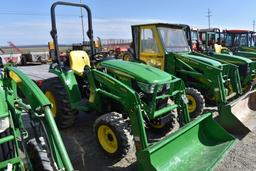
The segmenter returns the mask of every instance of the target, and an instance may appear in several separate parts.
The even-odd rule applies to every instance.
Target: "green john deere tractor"
[[[204,53],[214,58],[215,60],[224,61],[231,63],[238,66],[239,68],[240,77],[242,86],[244,92],[248,91],[248,88],[249,90],[252,84],[253,86],[255,81],[256,75],[256,62],[253,61],[245,56],[238,56],[231,53],[229,52],[231,52],[228,48],[222,47],[221,42],[222,37],[221,36],[220,29],[216,28],[211,28],[213,29],[199,29],[199,38],[201,41],[204,48],[203,52],[202,54],[198,53],[198,55],[203,56],[204,56],[203,53]]]
[[[225,44],[225,46],[229,48],[233,53],[234,55],[243,56],[248,58],[254,61],[256,61],[256,55],[255,32],[247,30],[223,30],[224,37],[223,40]]]
[[[204,98],[217,104],[219,112],[219,121],[224,128],[235,134],[244,134],[253,129],[256,125],[256,114],[253,101],[255,93],[251,87],[246,94],[242,95],[242,91],[239,74],[238,67],[225,61],[215,60],[209,56],[205,57],[197,55],[199,53],[191,52],[187,37],[190,37],[190,27],[186,25],[155,23],[151,24],[135,25],[132,28],[134,56],[135,59],[156,67],[183,79],[187,88],[186,93],[189,103],[190,112],[198,108],[204,106]]]
[[[91,12],[89,7],[85,5],[65,2],[56,2],[51,6],[52,29],[51,33],[54,44],[52,63],[49,70],[52,73],[56,74],[56,78],[45,80],[42,87],[46,95],[52,103],[54,107],[53,113],[59,126],[66,127],[74,123],[78,111],[83,112],[87,112],[96,111],[99,115],[95,122],[94,127],[95,133],[100,147],[107,156],[114,158],[121,158],[127,154],[134,142],[136,149],[136,153],[138,170],[145,170],[149,171],[154,170],[207,170],[213,167],[216,163],[232,145],[235,139],[213,120],[211,114],[204,114],[191,122],[186,103],[187,100],[184,94],[184,86],[182,80],[175,77],[156,68],[147,65],[97,56],[94,49]],[[88,29],[87,33],[90,43],[91,53],[90,58],[85,51],[75,50],[70,52],[68,60],[62,61],[59,54],[55,14],[55,7],[64,5],[84,8],[88,16]],[[204,164],[198,165],[199,162]]]
[[[17,69],[11,66],[5,66],[4,70],[0,72],[0,170],[13,171],[23,171],[27,170],[32,171],[42,171],[65,170],[70,171],[74,170],[65,148],[51,112],[51,104],[34,82]],[[25,126],[29,120],[23,118],[28,116],[32,128],[30,129]]]

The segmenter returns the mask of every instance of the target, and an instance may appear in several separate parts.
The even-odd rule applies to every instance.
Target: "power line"
[[[212,17],[210,9],[208,8],[207,16],[208,20],[208,27],[211,28],[211,15]]]

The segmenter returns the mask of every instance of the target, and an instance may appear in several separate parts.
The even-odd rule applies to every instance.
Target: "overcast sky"
[[[91,8],[93,16],[94,37],[100,37],[104,39],[115,38],[120,38],[127,39],[131,38],[130,27],[131,24],[136,24],[154,22],[182,23],[201,28],[208,27],[207,14],[207,9],[210,8],[212,13],[211,24],[213,27],[228,28],[252,29],[252,24],[256,16],[255,12],[256,4],[256,0],[217,0],[213,1],[199,0],[187,1],[189,0],[125,0],[85,0],[86,4]],[[51,40],[49,32],[51,28],[50,15],[50,6],[55,1],[49,0],[5,0],[1,1],[0,12],[0,17],[1,21],[0,28],[0,46],[6,46],[8,41],[12,41],[14,44],[21,45],[44,44]],[[57,8],[57,18],[60,42],[65,44],[81,42],[82,40],[80,13],[80,9],[63,7]],[[72,2],[78,2],[81,0],[69,0]],[[86,18],[84,23],[87,23]]]

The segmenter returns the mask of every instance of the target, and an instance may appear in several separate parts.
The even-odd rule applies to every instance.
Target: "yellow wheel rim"
[[[231,83],[229,83],[228,88],[228,95],[232,94],[234,91],[232,86]]]
[[[195,111],[197,106],[196,101],[194,97],[190,95],[187,95],[187,98],[189,102],[188,103],[188,107],[189,113],[191,113]]]
[[[164,124],[152,124],[152,127],[158,129],[160,129],[164,127],[166,125]]]
[[[123,56],[123,60],[128,61],[130,61],[131,57],[131,56],[127,54]]]
[[[56,117],[57,111],[57,106],[55,98],[53,94],[51,93],[53,92],[48,91],[47,90],[45,94],[49,101],[51,102],[52,106],[51,110],[53,117]]]
[[[99,126],[97,133],[99,142],[102,147],[106,152],[110,153],[114,153],[116,152],[118,148],[118,144],[117,139],[115,134],[109,126],[105,125],[100,125],[102,126]]]

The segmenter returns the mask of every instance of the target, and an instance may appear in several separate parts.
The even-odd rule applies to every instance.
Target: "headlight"
[[[7,117],[3,119],[0,119],[0,133],[4,132],[5,130],[9,128],[10,124],[9,122],[9,118]]]
[[[150,94],[154,93],[154,90],[156,85],[154,84],[149,84],[137,81],[137,84],[141,90],[145,93],[149,93]]]

